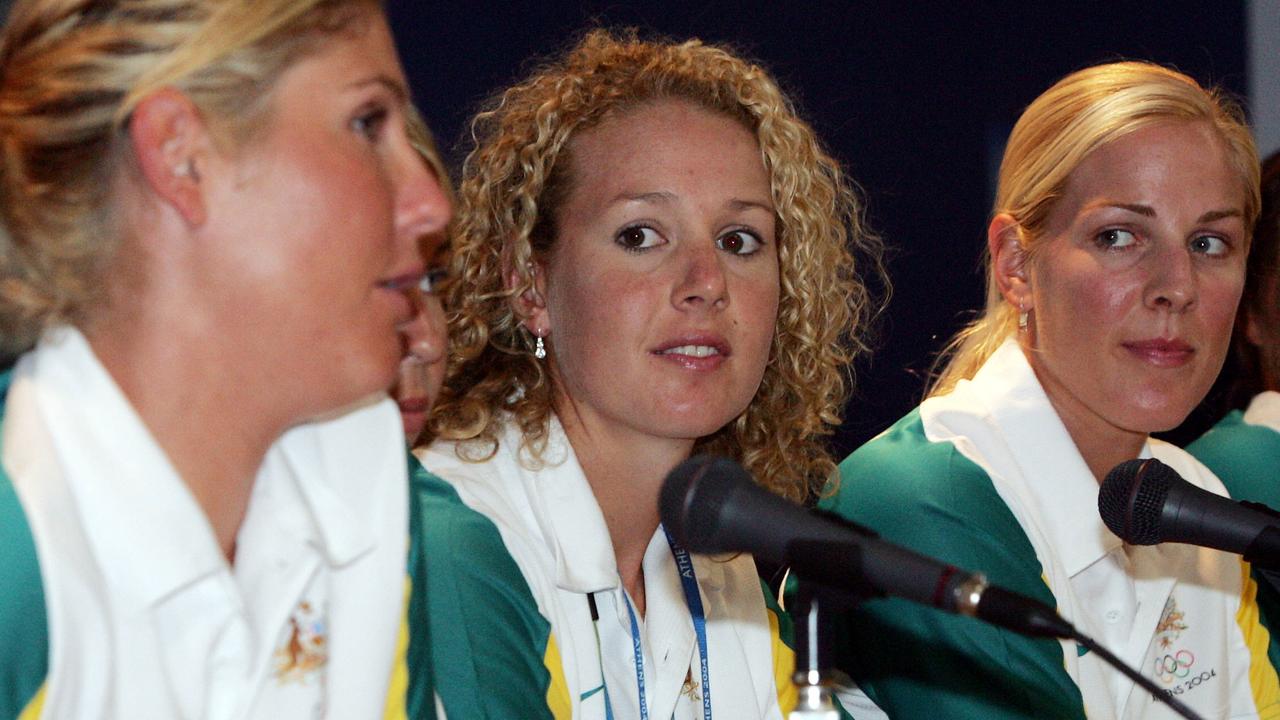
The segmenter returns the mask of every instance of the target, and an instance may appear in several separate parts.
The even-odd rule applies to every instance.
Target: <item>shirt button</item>
[[[1120,614],[1117,610],[1112,610],[1105,613],[1105,618],[1108,623],[1117,623],[1120,619]]]

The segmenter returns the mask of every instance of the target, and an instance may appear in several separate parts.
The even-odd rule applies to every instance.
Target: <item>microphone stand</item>
[[[840,720],[840,714],[834,702],[830,681],[833,664],[831,644],[825,636],[829,634],[826,598],[830,599],[831,593],[823,591],[817,586],[801,581],[798,586],[797,599],[792,617],[797,626],[795,630],[795,671],[791,679],[798,692],[798,704],[788,715],[788,720]]]
[[[820,613],[825,604],[828,612],[850,608],[869,597],[800,581],[794,618],[804,620],[805,628],[799,628],[796,634],[796,671],[792,679],[799,691],[799,701],[796,709],[788,716],[788,720],[839,720],[830,685],[831,670],[833,666],[829,638],[824,638],[830,619]],[[1050,608],[1045,607],[1046,613],[1052,613],[1052,623],[1034,617],[1035,622],[1020,622],[1017,613],[1001,613],[1002,605],[1013,594],[998,588],[987,586],[980,574],[974,587],[967,588],[973,595],[960,603],[961,614],[981,619],[1028,636],[1073,640],[1092,652],[1186,720],[1204,720],[1201,716],[1125,663],[1107,649],[1077,629]]]

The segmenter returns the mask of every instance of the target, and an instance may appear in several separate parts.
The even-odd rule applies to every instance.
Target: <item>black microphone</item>
[[[973,616],[1030,636],[1073,638],[1077,632],[1051,608],[1035,600],[987,583],[980,573],[970,573],[878,538],[873,531],[830,515],[810,511],[756,485],[746,471],[733,460],[703,455],[685,461],[668,474],[660,495],[660,510],[664,527],[689,551],[704,553],[746,552],[779,565],[790,565],[802,579],[861,594],[893,595],[951,612]]]
[[[1098,502],[1100,515],[1109,529],[1124,541],[1134,545],[1150,545],[1166,542],[1185,543],[1240,554],[1255,567],[1280,571],[1280,514],[1262,504],[1238,502],[1215,494],[1187,482],[1173,469],[1156,459],[1139,459],[1124,462],[1112,469],[1101,484]]]

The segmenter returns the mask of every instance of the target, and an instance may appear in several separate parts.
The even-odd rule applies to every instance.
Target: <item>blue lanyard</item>
[[[665,528],[663,528],[676,562],[686,600],[693,622],[700,660],[701,683],[704,720],[711,720],[712,716],[705,612],[702,603],[691,558],[687,550],[680,546]],[[632,606],[624,591],[623,595],[630,621],[641,720],[649,720],[643,655],[638,621]],[[607,720],[614,720],[606,686],[604,691]],[[593,616],[595,620],[594,601],[592,596]],[[603,661],[601,657],[601,666],[603,675]]]

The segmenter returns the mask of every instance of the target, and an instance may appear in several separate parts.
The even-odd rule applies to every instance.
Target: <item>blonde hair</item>
[[[471,124],[475,147],[464,163],[451,269],[454,278],[444,297],[449,320],[450,356],[444,391],[435,406],[429,428],[432,437],[480,441],[480,458],[497,451],[497,430],[509,415],[522,428],[524,450],[538,460],[544,447],[553,398],[548,373],[532,354],[532,339],[510,301],[533,287],[530,261],[546,256],[556,239],[555,217],[569,190],[570,142],[575,133],[655,99],[678,99],[739,121],[757,138],[777,209],[781,296],[774,339],[761,386],[747,410],[719,431],[698,441],[696,451],[727,455],[741,461],[762,484],[783,495],[804,499],[836,468],[822,440],[838,422],[852,381],[850,361],[866,349],[864,333],[875,302],[855,272],[853,248],[882,279],[879,242],[862,227],[860,204],[848,180],[767,73],[726,50],[693,40],[681,43],[640,41],[633,31],[620,36],[598,29],[587,34],[570,52],[494,98]],[[507,272],[517,276],[508,288]]]
[[[17,0],[0,39],[0,356],[10,357],[31,348],[43,328],[54,324],[83,322],[87,310],[101,297],[103,274],[120,241],[114,226],[111,187],[127,156],[130,113],[144,97],[165,86],[185,92],[209,120],[234,139],[244,141],[261,118],[274,81],[290,65],[313,48],[320,37],[346,28],[358,6],[378,6],[373,0]]]
[[[1060,198],[1072,173],[1091,152],[1136,130],[1171,121],[1207,123],[1224,146],[1228,160],[1241,179],[1246,227],[1252,226],[1260,208],[1258,163],[1254,144],[1239,107],[1217,89],[1205,89],[1188,76],[1156,64],[1130,61],[1093,66],[1066,76],[1031,103],[1016,123],[1008,142],[1000,168],[993,215],[1008,213],[1018,222],[1020,242],[1032,258],[1054,204]],[[945,365],[927,394],[931,396],[949,393],[961,379],[969,379],[1016,328],[1017,312],[1001,295],[988,251],[985,263],[987,270],[987,300],[983,312],[949,342],[936,364]]]

